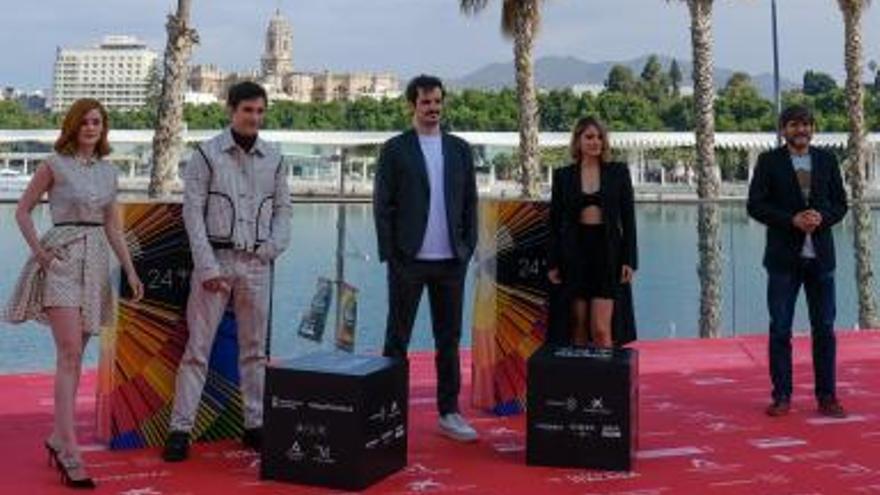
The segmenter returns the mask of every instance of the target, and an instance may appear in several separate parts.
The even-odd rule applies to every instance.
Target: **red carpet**
[[[765,338],[647,342],[637,346],[641,351],[641,427],[639,460],[633,473],[612,473],[527,467],[524,463],[524,417],[497,418],[467,410],[482,436],[480,443],[460,446],[435,434],[435,421],[432,355],[415,355],[413,365],[409,468],[374,486],[368,493],[415,494],[419,493],[632,495],[726,493],[807,495],[812,494],[880,494],[880,424],[876,421],[880,407],[880,333],[864,332],[839,335],[838,385],[840,398],[852,413],[846,420],[827,420],[814,413],[808,339],[796,339],[795,400],[791,416],[772,420],[761,413],[768,396]],[[162,463],[156,450],[111,452],[91,446],[85,458],[103,493],[135,495],[328,493],[324,490],[257,480],[257,456],[230,442],[196,446],[191,461],[173,465]],[[67,493],[47,464],[40,442],[51,427],[51,375],[0,375],[0,494],[38,494]],[[94,372],[84,378],[79,427],[85,440],[92,432]]]

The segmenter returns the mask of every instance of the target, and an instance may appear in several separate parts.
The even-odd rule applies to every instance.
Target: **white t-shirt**
[[[444,260],[454,258],[450,240],[445,199],[444,161],[442,145],[442,135],[419,135],[419,142],[425,161],[430,188],[430,197],[428,221],[422,245],[416,256],[417,259],[426,260]]]

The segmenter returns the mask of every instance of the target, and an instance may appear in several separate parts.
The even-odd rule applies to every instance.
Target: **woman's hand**
[[[629,265],[623,265],[622,269],[621,278],[621,283],[626,284],[631,284],[634,278],[635,272]]]
[[[560,272],[558,268],[553,268],[548,271],[548,278],[552,284],[557,285],[562,283]]]
[[[143,298],[144,294],[144,288],[143,284],[134,269],[127,274],[127,281],[130,288],[132,294],[131,299],[132,302],[139,302]]]
[[[40,248],[39,250],[35,255],[36,260],[40,266],[44,271],[48,271],[51,265],[52,261],[58,259],[62,259],[58,252],[55,248],[50,247],[48,248]]]

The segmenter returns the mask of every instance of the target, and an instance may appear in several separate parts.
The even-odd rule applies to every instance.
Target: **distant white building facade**
[[[150,90],[151,78],[156,77],[158,54],[136,38],[131,36],[106,36],[98,46],[87,48],[58,48],[56,54],[51,107],[54,112],[63,112],[77,99],[89,97],[99,99],[108,109],[129,110],[141,107],[147,102]]]
[[[588,93],[596,97],[607,89],[604,83],[599,84],[597,83],[583,83],[579,84],[571,85],[570,89],[574,94],[579,96],[585,93]],[[693,86],[681,86],[679,89],[680,96],[693,96]]]
[[[43,112],[47,110],[47,99],[45,93],[39,90],[33,91],[22,90],[11,86],[0,87],[0,101],[14,101],[19,103],[25,110],[33,112]]]

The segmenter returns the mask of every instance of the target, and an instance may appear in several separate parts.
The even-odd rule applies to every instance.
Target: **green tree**
[[[197,105],[187,104],[184,108],[184,118],[189,129],[218,129],[224,127],[228,122],[228,116],[225,106],[219,103],[214,103],[205,105]],[[269,111],[271,113],[273,108],[278,105],[272,105]]]
[[[680,96],[681,84],[683,80],[683,75],[681,71],[680,67],[676,59],[673,59],[670,65],[669,74],[668,76],[671,84],[672,92],[673,97],[677,98]]]
[[[642,95],[635,93],[623,93],[607,91],[601,94],[597,100],[597,106],[596,110],[600,118],[604,120],[611,129],[622,131],[642,131],[661,130],[664,125],[654,110],[652,103]]]
[[[554,90],[539,96],[539,106],[541,113],[542,130],[562,132],[571,130],[577,119],[591,112],[592,108],[590,96],[585,93],[586,98],[578,98],[570,89],[564,90]]]
[[[732,75],[725,86],[719,93],[716,103],[716,122],[718,131],[739,131],[760,130],[769,131],[774,129],[773,114],[773,106],[768,101],[761,97],[759,90],[755,87],[750,76],[740,71]]]
[[[694,127],[694,119],[693,98],[689,96],[687,97],[674,98],[661,103],[659,106],[659,116],[663,124],[663,129],[670,131],[691,131]]]
[[[814,96],[826,93],[837,88],[837,85],[833,77],[825,73],[811,70],[805,72],[803,79],[803,92],[808,95]]]
[[[605,85],[607,91],[623,93],[630,93],[637,90],[637,82],[633,72],[629,67],[620,64],[612,66],[607,79]]]
[[[7,100],[5,101],[0,101],[0,129],[36,129],[54,127],[47,116],[38,113],[28,112],[20,102]]]
[[[872,91],[876,94],[880,94],[880,64],[872,59],[868,64],[869,71],[874,75]]]
[[[521,164],[521,193],[523,197],[535,197],[538,193],[539,154],[538,137],[540,125],[537,98],[537,90],[535,84],[533,51],[541,16],[541,8],[542,0],[502,0],[502,33],[513,39],[514,60],[519,113],[519,144]],[[490,0],[459,0],[460,9],[467,14],[474,14],[485,9]]]
[[[656,103],[667,97],[670,93],[670,81],[666,73],[665,74],[657,56],[652,54],[648,59],[641,74],[640,85],[642,94],[651,101]]]

